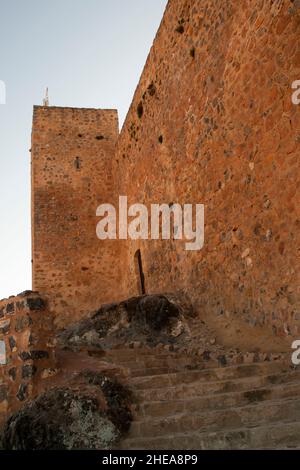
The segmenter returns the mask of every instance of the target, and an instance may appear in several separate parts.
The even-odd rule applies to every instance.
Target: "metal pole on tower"
[[[43,106],[49,106],[49,98],[48,87],[47,87],[45,92],[45,96],[43,100]]]

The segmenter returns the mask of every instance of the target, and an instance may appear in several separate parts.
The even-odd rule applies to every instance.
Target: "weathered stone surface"
[[[225,356],[224,355],[220,355],[219,357],[218,355],[218,361],[220,365],[224,367],[225,366],[227,365],[227,361]]]
[[[23,300],[22,301],[18,301],[16,302],[16,306],[17,310],[23,310],[25,306],[25,304]]]
[[[45,359],[49,358],[49,352],[45,350],[31,350],[30,353],[30,358],[34,360]]]
[[[22,402],[26,399],[28,395],[27,396],[28,390],[28,385],[29,384],[21,383],[19,387],[17,395],[16,395],[18,400],[21,402]]]
[[[46,303],[37,292],[24,292],[23,294],[0,301],[0,308],[4,316],[0,320],[0,334],[4,334],[8,336],[0,340],[1,351],[0,384],[2,380],[8,387],[6,403],[7,410],[12,413],[19,409],[23,404],[33,396],[34,389],[41,378],[42,371],[47,368],[55,368],[55,358],[52,352],[55,344],[50,344],[54,337],[52,325],[52,316],[45,305]],[[5,418],[5,413],[0,414],[0,428]],[[43,311],[37,310],[43,307]]]
[[[16,346],[17,344],[15,338],[12,336],[10,336],[9,339],[9,345],[12,352],[16,351]]]
[[[154,345],[160,343],[173,343],[179,341],[187,341],[190,334],[187,320],[193,316],[193,310],[187,298],[180,294],[149,295],[134,297],[122,302],[103,306],[90,318],[77,323],[67,328],[58,335],[58,344],[63,348],[97,350],[105,349],[117,344],[144,342]]]
[[[34,311],[38,310],[42,310],[44,309],[46,305],[45,300],[39,297],[36,297],[32,298],[27,298],[27,303],[29,310],[34,310]]]
[[[23,361],[27,361],[31,359],[30,353],[27,351],[21,351],[19,354],[20,359]]]
[[[42,370],[41,375],[41,379],[47,379],[47,378],[55,376],[58,372],[58,370],[54,368],[46,368]]]
[[[11,380],[14,381],[16,380],[17,372],[17,368],[15,367],[13,367],[8,370],[8,374]]]
[[[34,365],[23,365],[22,368],[22,379],[27,379],[32,378],[35,374],[37,370],[37,367]]]
[[[49,354],[48,351],[36,350],[32,350],[30,351],[22,351],[19,353],[19,357],[24,361],[32,360],[36,360],[49,358]]]
[[[85,382],[92,386],[99,387],[104,396],[106,404],[106,412],[108,416],[115,425],[121,434],[125,434],[129,430],[132,419],[132,414],[130,406],[132,401],[132,395],[130,391],[116,380],[101,373],[96,373],[92,371],[85,371],[78,377],[82,377]]]
[[[4,334],[8,333],[10,329],[10,325],[11,323],[10,319],[6,319],[8,320],[1,320],[0,323],[0,334]]]
[[[19,333],[20,332],[24,331],[27,328],[33,324],[31,317],[28,315],[23,315],[16,318],[15,327],[15,332]]]
[[[84,371],[78,379],[76,388],[54,388],[41,395],[36,399],[28,403],[8,420],[4,429],[2,441],[2,447],[7,450],[13,449],[22,450],[92,449],[109,449],[128,431],[132,418],[129,406],[130,400],[130,394],[123,386],[101,374],[95,374],[90,371]]]
[[[160,331],[170,325],[170,319],[177,319],[180,315],[179,309],[175,303],[171,303],[164,295],[149,295],[144,297],[129,300],[124,303],[126,310],[127,308],[129,322],[135,323],[143,328]]]
[[[15,311],[15,305],[12,301],[10,304],[9,302],[6,306],[6,313],[9,314],[13,314]]]
[[[133,267],[136,251],[140,250],[144,271],[146,292],[165,292],[179,287],[187,292],[200,312],[213,323],[212,312],[216,309],[235,313],[231,320],[245,320],[254,326],[265,325],[278,336],[300,336],[300,324],[293,316],[300,311],[298,246],[299,242],[299,152],[300,106],[292,103],[292,82],[299,78],[299,11],[291,0],[270,1],[252,0],[205,1],[170,0],[137,88],[118,141],[114,169],[118,185],[118,194],[127,194],[128,201],[144,203],[149,210],[152,203],[203,203],[205,207],[205,239],[203,249],[192,253],[185,250],[184,241],[172,240],[129,240],[120,246],[121,281],[116,287],[116,295],[133,296],[137,294],[139,273]],[[289,304],[287,288],[294,291],[293,304]],[[149,93],[149,83],[156,93]],[[275,310],[277,318],[271,316]]]
[[[1,402],[7,399],[8,393],[8,388],[6,384],[0,384],[0,402]]]

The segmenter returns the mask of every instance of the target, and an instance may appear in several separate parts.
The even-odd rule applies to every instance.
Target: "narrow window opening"
[[[141,119],[143,115],[144,110],[143,108],[143,104],[141,101],[138,105],[137,110],[138,117]]]
[[[138,291],[140,295],[144,295],[146,293],[145,284],[145,278],[143,270],[142,263],[141,251],[137,250],[134,257],[135,265],[136,276],[137,276]]]
[[[78,157],[76,157],[75,162],[75,167],[78,171],[80,169],[81,165],[80,158]]]

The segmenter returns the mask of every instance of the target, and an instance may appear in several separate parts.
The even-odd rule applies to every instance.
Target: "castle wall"
[[[201,251],[185,251],[183,241],[122,241],[121,263],[129,268],[123,274],[119,290],[128,296],[138,292],[135,261],[136,250],[141,250],[147,292],[184,289],[190,294],[203,316],[228,314],[232,318],[241,318],[252,325],[269,325],[276,335],[300,335],[299,288],[299,234],[300,222],[299,203],[300,107],[292,104],[292,82],[300,78],[300,55],[299,51],[300,13],[298,2],[258,0],[208,0],[204,1],[170,0],[136,92],[119,140],[114,170],[120,177],[118,193],[128,195],[129,203],[143,203],[149,207],[151,203],[205,203],[205,244]]]
[[[52,315],[49,311],[45,302],[39,295],[32,292],[26,292],[17,296],[6,299],[0,301],[0,419],[0,426],[10,414],[19,409],[24,403],[35,395],[37,383],[55,372],[55,360],[54,353]]]
[[[34,106],[32,144],[32,227],[33,289],[43,293],[48,299],[50,308],[53,312],[56,326],[61,327],[98,308],[102,302],[110,301],[118,297],[118,280],[119,266],[117,261],[117,245],[115,241],[101,242],[96,236],[96,210],[99,204],[111,202],[115,195],[115,176],[112,170],[112,163],[118,132],[118,119],[117,112],[113,110],[84,109]]]

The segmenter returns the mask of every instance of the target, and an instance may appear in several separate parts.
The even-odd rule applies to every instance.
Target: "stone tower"
[[[118,283],[118,271],[114,261],[117,248],[116,241],[112,240],[100,241],[96,236],[96,209],[100,203],[114,203],[115,193],[112,167],[116,141],[118,136],[118,116],[116,110],[87,109],[35,106],[33,115],[32,148],[32,257],[33,289],[47,295],[51,310],[55,313],[56,326],[61,326],[74,320],[99,307],[100,303],[116,298],[116,290]]]

